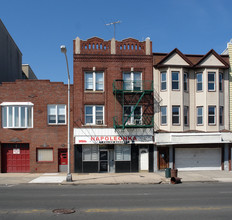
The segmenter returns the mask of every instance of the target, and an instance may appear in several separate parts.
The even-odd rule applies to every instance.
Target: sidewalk
[[[73,182],[66,182],[66,173],[31,173],[0,173],[0,185],[13,185],[29,183],[32,184],[37,184],[48,183],[69,185],[98,184],[161,184],[170,184],[170,178],[165,178],[165,172],[147,173],[149,172],[141,172],[139,173],[98,173],[82,174],[72,173]],[[232,182],[232,172],[224,171],[178,171],[178,177],[181,178],[182,183],[193,182]]]

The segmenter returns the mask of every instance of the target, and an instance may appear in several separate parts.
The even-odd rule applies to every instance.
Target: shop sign
[[[77,138],[79,139],[79,143],[89,143],[89,142],[93,143],[106,144],[129,143],[133,143],[138,140],[137,139],[136,136],[122,136],[124,137],[118,136],[92,136],[87,140],[84,138]]]
[[[13,148],[13,154],[20,154],[20,149],[19,148],[15,148],[14,150]]]

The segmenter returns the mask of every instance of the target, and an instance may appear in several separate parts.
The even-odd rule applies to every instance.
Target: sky
[[[29,64],[38,78],[67,83],[67,70],[65,56],[60,51],[60,45],[66,45],[70,72],[72,83],[73,67],[73,41],[77,36],[83,40],[96,36],[106,40],[112,39],[114,35],[114,27],[104,25],[116,21],[121,21],[116,27],[116,40],[121,40],[131,37],[143,41],[149,36],[153,45],[153,52],[161,52],[168,53],[177,47],[183,54],[206,54],[210,49],[214,49],[219,54],[223,52],[232,37],[232,0],[0,0],[0,18],[22,53],[23,55],[23,64]]]

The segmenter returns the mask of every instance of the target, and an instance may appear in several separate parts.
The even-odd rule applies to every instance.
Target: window
[[[40,162],[53,162],[53,149],[37,149],[37,161]]]
[[[179,72],[172,72],[172,90],[179,90]]]
[[[208,75],[208,91],[215,91],[215,73],[213,72],[209,72]]]
[[[184,106],[184,125],[187,126],[189,125],[189,107],[188,106]]]
[[[184,86],[184,91],[187,92],[188,90],[188,73],[185,72],[184,74],[184,78],[183,83],[184,83],[183,88]]]
[[[161,106],[161,125],[163,125],[167,124],[167,107],[165,106]]]
[[[11,103],[3,103],[1,104],[2,108],[2,127],[5,128],[32,128],[33,126],[33,104],[31,103],[17,103],[13,102]]]
[[[222,125],[224,124],[224,110],[223,106],[220,106],[219,122],[221,126]]]
[[[203,107],[199,106],[201,107],[197,107],[197,125],[203,125]]]
[[[66,105],[48,105],[48,124],[66,124]]]
[[[211,125],[215,125],[216,123],[215,119],[216,107],[214,106],[208,106],[208,124]]]
[[[83,146],[83,161],[98,161],[98,146],[96,145],[87,145]]]
[[[142,73],[140,72],[124,72],[123,75],[123,89],[126,90],[134,91],[138,91],[142,90]]]
[[[86,124],[103,125],[104,123],[104,107],[102,106],[85,106],[85,124]]]
[[[103,72],[85,72],[85,90],[94,91],[103,91],[104,85]]]
[[[127,124],[137,125],[141,125],[142,123],[142,107],[140,106],[138,106],[134,109],[135,106],[124,106],[124,122],[127,121]]]
[[[219,91],[223,91],[223,73],[219,73]]]
[[[197,91],[202,91],[203,89],[203,84],[202,73],[197,73],[196,77],[197,81]]]
[[[161,91],[163,91],[167,89],[167,78],[166,80],[167,75],[166,72],[161,72]]]
[[[118,161],[130,161],[131,159],[131,150],[130,146],[126,145],[115,145],[115,160]]]
[[[180,123],[180,106],[172,106],[172,124],[175,125],[179,125]]]

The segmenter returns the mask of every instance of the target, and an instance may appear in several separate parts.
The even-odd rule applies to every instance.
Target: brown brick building
[[[0,86],[0,113],[2,116],[0,120],[1,125],[0,132],[0,143],[1,149],[0,168],[1,172],[51,172],[66,171],[67,161],[66,162],[67,142],[67,86],[62,83],[51,82],[47,80],[17,80],[16,82],[4,83]],[[72,107],[71,109],[71,120],[72,118]],[[71,86],[71,95],[73,91]],[[72,105],[72,98],[71,100],[71,107]]]
[[[153,67],[152,44],[148,38],[143,43],[131,38],[120,41],[114,39],[107,41],[95,37],[82,42],[78,37],[74,41],[74,145],[75,157],[74,164],[76,172],[137,172],[140,170],[146,170],[153,171],[153,117],[154,113],[153,90]]]

